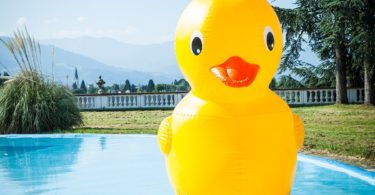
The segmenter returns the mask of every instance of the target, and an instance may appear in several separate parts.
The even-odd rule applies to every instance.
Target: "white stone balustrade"
[[[142,94],[113,94],[91,95],[75,95],[75,102],[81,110],[121,110],[144,109],[153,109],[174,108],[182,99],[187,93],[146,93]]]
[[[113,94],[91,95],[75,95],[75,102],[81,110],[126,110],[145,109],[143,110],[152,109],[173,109],[183,98],[187,94],[184,92],[172,92],[168,93],[153,93],[131,94]],[[334,104],[336,101],[336,93],[335,89],[306,89],[302,90],[275,90],[276,93],[285,100],[288,104],[293,106],[304,105],[313,105]],[[356,88],[348,89],[348,95],[349,103],[358,104],[364,102],[364,89]]]

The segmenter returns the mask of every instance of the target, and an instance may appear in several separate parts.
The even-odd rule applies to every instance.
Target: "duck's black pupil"
[[[267,35],[267,46],[270,51],[272,51],[274,47],[274,37],[272,33],[270,31]]]
[[[192,52],[196,55],[198,56],[202,51],[202,41],[199,37],[195,37],[192,42]]]

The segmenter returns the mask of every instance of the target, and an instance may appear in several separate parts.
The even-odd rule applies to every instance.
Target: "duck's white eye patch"
[[[268,25],[265,29],[264,33],[264,37],[266,48],[270,51],[272,51],[274,49],[275,43],[274,34],[271,27],[269,26]]]
[[[197,56],[201,54],[203,47],[203,36],[201,32],[197,31],[196,31],[192,34],[190,42],[191,51],[193,52],[193,54]]]

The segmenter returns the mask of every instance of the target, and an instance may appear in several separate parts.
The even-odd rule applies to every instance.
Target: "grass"
[[[104,130],[113,130],[124,133],[135,132],[142,133],[146,131],[151,133],[156,134],[156,133],[161,121],[172,113],[172,111],[165,111],[156,110],[152,111],[138,111],[116,112],[84,112],[83,115],[84,120],[84,124],[80,130],[87,129],[92,132],[101,132]]]
[[[360,105],[336,105],[334,106],[302,107],[293,109],[296,113],[302,117],[305,123],[305,135],[304,152],[330,157],[372,169],[375,169],[375,107]]]
[[[305,144],[303,150],[306,153],[315,154],[340,160],[367,168],[371,169],[375,169],[375,107],[360,105],[347,105],[345,106],[337,105],[326,106],[304,107],[293,108],[293,111],[303,118],[305,125]],[[163,118],[171,114],[172,111],[129,111],[125,112],[83,112],[84,124],[81,128],[65,131],[62,132],[73,133],[89,133],[132,134],[156,134],[160,123]]]

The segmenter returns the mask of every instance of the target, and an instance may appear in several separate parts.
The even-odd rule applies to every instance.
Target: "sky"
[[[150,44],[161,43],[173,40],[175,27],[180,15],[183,10],[191,0],[62,0],[58,1],[54,0],[0,0],[0,36],[10,35],[17,27],[26,25],[32,35],[41,40],[67,38],[75,38],[85,36],[110,38],[127,43],[138,44]],[[293,7],[294,0],[267,0],[274,5],[282,7]]]

